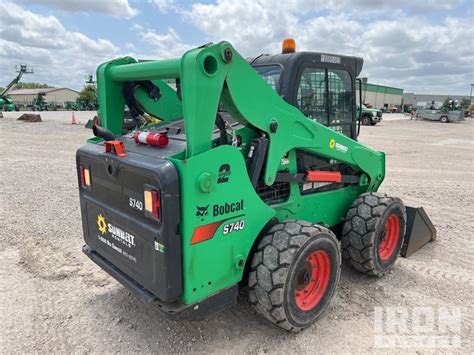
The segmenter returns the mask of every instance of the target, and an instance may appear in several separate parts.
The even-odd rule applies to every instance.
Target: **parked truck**
[[[383,114],[381,110],[373,108],[369,108],[365,105],[363,103],[361,111],[357,110],[357,119],[360,120],[363,125],[376,125],[376,124],[381,122]]]

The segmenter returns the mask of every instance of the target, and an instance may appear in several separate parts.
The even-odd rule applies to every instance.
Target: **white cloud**
[[[136,51],[136,47],[135,47],[134,43],[130,42],[128,42],[125,44],[125,48],[131,50]]]
[[[145,28],[140,24],[137,23],[133,24],[130,28],[131,30],[138,31],[143,31]]]
[[[323,51],[343,54],[348,53],[353,54],[358,52],[359,48],[363,45],[362,40],[362,34],[365,27],[356,21],[341,15],[335,16],[331,16],[313,18],[307,21],[303,24],[298,24],[295,32],[300,35],[294,36],[300,44],[300,48],[304,50]]]
[[[342,53],[355,52],[360,46],[364,26],[359,22],[344,15],[338,15],[330,14],[324,17],[312,15],[312,9],[320,9],[331,5],[321,0],[294,0],[277,3],[273,3],[269,0],[244,0],[236,2],[231,0],[219,0],[215,3],[211,4],[198,3],[191,6],[189,10],[184,12],[184,16],[213,41],[228,40],[247,57],[261,53],[275,53],[280,50],[281,42],[286,37],[296,38],[298,50],[309,50]]]
[[[33,3],[57,8],[68,12],[101,13],[113,16],[119,18],[132,18],[138,14],[138,10],[130,6],[128,0],[19,0],[26,4],[31,4]]]
[[[152,4],[156,6],[162,13],[167,13],[170,11],[178,9],[174,0],[149,0]]]
[[[388,0],[384,2],[376,0],[333,0],[329,1],[315,0],[292,0],[276,3],[269,0],[218,0],[214,3],[196,3],[183,13],[186,18],[213,41],[228,40],[247,57],[262,53],[278,53],[282,38],[291,37],[296,39],[298,50],[320,51],[359,56],[365,58],[364,73],[371,82],[400,87],[410,90],[444,93],[465,93],[474,78],[472,61],[474,56],[472,45],[472,24],[467,17],[448,17],[433,24],[421,15],[407,15],[402,12],[407,9],[414,11],[424,9],[423,14],[430,11],[451,9],[460,4],[460,0],[431,0],[427,1],[411,0]],[[329,11],[325,16],[315,16],[314,9]],[[380,15],[367,21],[366,13]],[[444,87],[442,82],[450,84]],[[435,76],[440,81],[436,84]]]
[[[75,88],[81,88],[84,84],[83,79],[86,74],[95,73],[97,65],[117,55],[120,50],[112,42],[102,39],[92,39],[79,32],[67,31],[56,17],[35,14],[9,2],[3,1],[0,5],[2,16],[0,23],[0,59],[2,63],[0,71],[0,79],[2,83],[8,82],[13,78],[15,65],[20,64],[28,64],[34,67],[35,73],[24,80],[47,83],[47,84]]]
[[[473,36],[467,31],[472,25],[468,19],[447,17],[444,21],[434,25],[420,18],[408,18],[402,21],[382,21],[370,25],[362,37],[365,50],[369,54],[366,58],[365,73],[369,78],[373,77],[382,83],[388,84],[392,82],[408,91],[466,94],[474,77],[474,68],[473,64],[474,53],[470,45],[463,45]]]
[[[355,13],[362,17],[366,16],[368,14],[382,13],[396,15],[402,14],[402,12],[417,13],[429,13],[437,11],[450,10],[455,8],[461,4],[464,0],[382,0],[330,0],[325,2],[324,7],[334,12],[339,11]]]
[[[191,23],[208,36],[212,41],[228,40],[238,48],[244,55],[256,54],[270,51],[275,43],[273,43],[277,38],[281,38],[283,34],[282,29],[286,29],[290,30],[294,25],[297,18],[291,14],[280,14],[277,9],[278,5],[270,7],[266,7],[261,1],[244,0],[240,1],[223,0],[213,4],[204,4],[198,3],[191,6],[190,10],[184,12],[185,17],[189,19]],[[203,39],[203,43],[207,41]]]
[[[150,30],[141,32],[140,34],[142,42],[146,44],[151,47],[151,52],[147,53],[146,57],[158,59],[180,57],[184,52],[196,46],[185,43],[173,28],[168,28],[167,32],[163,34],[160,34]]]
[[[456,14],[453,10],[462,0],[336,0],[292,0],[277,2],[270,0],[218,0],[214,2],[197,3],[185,6],[174,0],[147,0],[163,13],[173,12],[178,22],[183,21],[195,28],[200,44],[228,40],[245,56],[279,52],[282,38],[293,37],[297,42],[297,50],[328,52],[359,56],[365,59],[363,75],[368,77],[371,82],[400,87],[421,92],[464,94],[474,80],[473,66],[474,54],[472,43],[472,22],[463,14],[450,17],[444,13]],[[98,64],[129,51],[133,57],[154,59],[176,57],[195,46],[184,38],[173,28],[157,31],[148,24],[133,22],[128,25],[138,39],[132,43],[127,41],[122,50],[108,40],[91,38],[81,33],[67,30],[56,17],[35,14],[5,0],[0,5],[2,16],[0,23],[0,81],[10,81],[15,64],[24,63],[36,65],[36,72],[31,80],[66,86],[81,87],[84,74],[95,72]],[[90,1],[31,0],[35,2],[75,11],[94,11],[122,17],[133,16],[136,12],[127,1]],[[430,11],[438,11],[435,17],[430,18]]]

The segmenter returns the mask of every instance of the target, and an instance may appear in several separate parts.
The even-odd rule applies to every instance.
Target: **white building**
[[[394,109],[401,110],[402,107],[403,89],[392,87],[367,83],[362,83],[362,101],[365,105],[370,104],[379,109],[393,110]]]
[[[59,107],[64,107],[67,101],[75,102],[79,95],[78,91],[67,88],[40,88],[36,89],[21,89],[9,91],[8,95],[15,103],[21,107],[32,106],[39,92],[45,93],[44,100],[48,103],[55,103]]]

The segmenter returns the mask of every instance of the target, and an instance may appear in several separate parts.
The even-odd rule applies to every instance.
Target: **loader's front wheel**
[[[364,193],[356,199],[349,210],[343,227],[342,244],[342,257],[350,266],[359,271],[373,276],[383,276],[394,264],[399,254],[403,243],[406,227],[406,210],[403,202],[399,199],[379,193]]]
[[[336,288],[340,275],[341,256],[338,242],[334,234],[326,228],[303,221],[288,221],[274,226],[261,241],[253,257],[249,279],[249,295],[250,301],[256,311],[273,324],[281,328],[291,331],[298,332],[310,326],[327,308]]]

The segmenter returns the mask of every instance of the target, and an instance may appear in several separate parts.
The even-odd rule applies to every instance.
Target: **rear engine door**
[[[127,151],[127,157],[121,157],[105,152],[103,144],[87,144],[77,151],[77,164],[84,237],[86,243],[91,249],[140,285],[163,301],[171,301],[176,299],[182,294],[181,263],[181,238],[178,232],[180,217],[179,185],[177,172],[172,163],[163,159]]]

